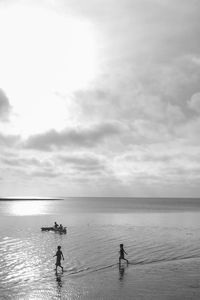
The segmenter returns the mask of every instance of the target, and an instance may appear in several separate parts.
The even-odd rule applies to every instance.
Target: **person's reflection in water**
[[[122,281],[124,277],[125,270],[125,266],[121,265],[119,265],[119,280]]]
[[[61,289],[62,285],[62,280],[61,279],[62,275],[57,273],[56,274],[56,280],[59,288],[60,287]]]
[[[58,299],[62,299],[61,296],[62,296],[61,292],[62,288],[62,274],[60,273],[59,275],[56,271],[55,275],[56,275],[57,288],[58,296],[57,294]]]

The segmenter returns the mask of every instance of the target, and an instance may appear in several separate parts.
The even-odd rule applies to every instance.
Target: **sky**
[[[27,0],[0,0],[0,197],[28,196],[37,197],[97,196],[158,197],[199,197],[200,191],[200,59],[200,2],[196,0],[51,0],[31,1]]]

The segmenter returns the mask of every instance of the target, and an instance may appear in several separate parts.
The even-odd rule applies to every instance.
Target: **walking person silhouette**
[[[120,253],[119,261],[119,265],[121,265],[121,260],[125,260],[127,263],[128,265],[128,260],[124,258],[124,254],[126,254],[127,256],[127,254],[124,249],[123,246],[123,244],[120,244],[120,249],[119,253]]]
[[[59,266],[62,270],[63,272],[63,267],[61,265],[61,259],[65,260],[64,259],[64,258],[63,254],[61,250],[61,246],[58,246],[57,249],[58,249],[56,253],[53,257],[57,256],[55,257],[57,257],[56,262],[55,266],[56,264],[56,270],[55,268],[56,272],[57,274],[57,267]]]

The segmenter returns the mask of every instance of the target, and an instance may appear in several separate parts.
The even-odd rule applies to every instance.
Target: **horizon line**
[[[149,196],[151,197],[143,196],[72,196],[54,197],[35,197],[30,196],[24,197],[26,196],[19,197],[21,196],[16,196],[12,197],[10,196],[8,197],[0,197],[0,201],[19,201],[28,200],[33,201],[33,200],[37,201],[38,200],[46,200],[55,201],[64,200],[68,198],[112,198],[119,199],[123,198],[130,199],[200,199],[200,197],[188,196],[190,197],[172,196]]]

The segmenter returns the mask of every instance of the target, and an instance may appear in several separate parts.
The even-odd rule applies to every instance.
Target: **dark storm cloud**
[[[4,91],[0,88],[0,120],[2,121],[6,121],[8,120],[11,109],[11,104],[10,106],[9,100]]]
[[[82,147],[92,147],[96,145],[100,142],[109,137],[114,136],[120,133],[121,129],[119,123],[115,122],[105,123],[99,124],[89,128],[85,128],[67,129],[60,132],[55,130],[51,130],[47,132],[42,134],[38,134],[30,136],[25,143],[25,148],[40,150],[44,150],[49,151],[55,148],[75,146]]]

